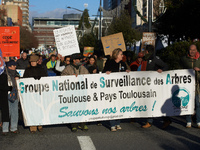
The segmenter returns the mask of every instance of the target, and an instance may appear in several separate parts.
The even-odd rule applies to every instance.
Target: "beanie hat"
[[[13,60],[11,60],[7,62],[6,65],[8,67],[13,66],[11,65],[15,66],[18,64]]]
[[[82,59],[83,57],[81,53],[74,53],[76,54],[72,54],[71,59]]]

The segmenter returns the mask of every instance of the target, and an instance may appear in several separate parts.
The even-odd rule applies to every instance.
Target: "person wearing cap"
[[[77,77],[78,75],[89,74],[88,70],[84,67],[80,61],[80,60],[82,57],[83,56],[79,53],[75,53],[77,54],[73,54],[71,57],[72,61],[72,64],[69,65],[62,71],[61,76],[74,75]],[[87,131],[88,130],[88,126],[87,128],[86,123],[83,123],[79,124],[75,123],[71,125],[71,128],[72,132],[76,132],[78,130],[78,126],[80,126],[80,127],[83,131]]]
[[[131,71],[145,71],[146,70],[146,66],[143,59],[144,55],[141,51],[139,54],[138,52],[138,56],[137,60],[131,63],[130,66]]]
[[[35,55],[31,55],[30,58],[30,64],[31,64],[29,68],[28,66],[27,70],[26,68],[23,76],[23,78],[28,78],[33,77],[34,79],[38,79],[38,80],[42,77],[48,76],[47,75],[47,74],[45,70],[45,69],[38,65],[36,64],[38,64],[39,56]],[[33,133],[34,133],[37,131],[37,127],[39,132],[40,132],[43,130],[42,126],[31,126],[30,128],[30,132]]]
[[[66,68],[62,71],[61,75],[77,75],[75,76],[79,75],[84,74],[89,74],[88,70],[83,66],[80,60],[82,59],[82,54],[78,53],[75,53],[77,54],[73,54],[71,57],[72,61],[72,64],[69,65],[65,67]]]
[[[19,101],[17,97],[14,101],[15,102],[8,101],[9,111],[10,122],[10,126],[9,127],[9,122],[7,122],[4,126],[3,133],[8,133],[10,129],[11,133],[17,134],[18,132],[18,105]],[[18,80],[20,76],[18,72],[16,71],[16,67],[17,63],[13,60],[10,60],[10,61],[6,63],[7,71],[8,82],[9,86],[13,86],[11,87],[17,89],[16,79],[17,80]]]

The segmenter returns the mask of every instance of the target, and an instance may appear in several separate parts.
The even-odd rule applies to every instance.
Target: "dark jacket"
[[[0,97],[1,95],[0,101],[0,105],[2,117],[2,122],[9,122],[9,115],[8,100],[8,91],[10,91],[11,90],[9,86],[8,87],[8,83],[6,71],[4,71],[4,73],[0,75]]]
[[[198,53],[195,58],[192,58],[187,55],[181,58],[181,60],[180,64],[182,65],[182,69],[194,69],[196,67],[200,68],[200,58],[199,53]],[[200,76],[200,72],[195,71],[196,83],[196,89],[199,93],[199,91],[200,87],[199,89]]]
[[[187,55],[183,57],[182,56],[181,61],[182,69],[194,69],[196,67],[200,68],[200,58],[199,57],[195,59],[190,57]]]
[[[25,70],[23,77],[26,78],[33,77],[35,79],[41,79],[39,78],[43,77],[47,76],[47,74],[45,70],[45,69],[40,66],[34,66],[36,67],[31,66],[26,69]]]
[[[93,75],[93,72],[96,68],[97,72],[95,73],[99,73],[98,67],[94,65],[87,64],[86,67],[91,75],[92,73]]]
[[[105,64],[105,66],[103,70],[103,73],[107,72],[105,71],[118,72],[124,72],[128,69],[127,68],[126,64],[122,61],[118,62],[120,63],[115,63],[117,62],[113,59],[109,59],[111,60],[107,60]]]
[[[19,59],[18,59],[16,63],[17,63],[17,69],[26,69],[30,64],[29,65],[29,60],[27,59],[25,60],[21,58]]]
[[[20,77],[19,73],[15,70],[13,70],[7,69],[9,77],[11,78],[12,84],[17,90],[17,87],[15,77],[21,78]],[[9,81],[9,80],[8,79],[8,81]]]
[[[168,65],[161,60],[158,56],[154,56],[154,54],[150,54],[145,56],[145,60],[147,61],[146,71],[158,71],[156,70],[160,69],[164,71],[166,71],[168,69]]]

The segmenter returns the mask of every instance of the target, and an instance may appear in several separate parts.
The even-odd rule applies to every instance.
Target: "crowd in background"
[[[16,84],[16,80],[20,78],[19,74],[15,69],[23,69],[25,70],[22,78],[27,78],[32,77],[37,80],[40,80],[41,77],[54,76],[61,76],[74,75],[76,76],[84,74],[94,74],[102,72],[103,73],[109,74],[113,72],[119,72],[142,71],[156,71],[160,73],[167,70],[168,68],[167,64],[163,62],[160,58],[155,55],[154,51],[154,47],[151,45],[147,45],[145,51],[138,53],[136,60],[132,60],[132,57],[123,55],[123,51],[119,48],[112,51],[112,56],[102,57],[104,56],[91,55],[87,57],[83,57],[81,53],[72,54],[71,56],[66,56],[64,57],[59,54],[57,55],[51,54],[48,59],[44,56],[39,54],[31,54],[29,57],[26,52],[23,52],[20,59],[11,58],[6,61],[6,68],[4,72],[0,77],[0,91],[1,99],[0,104],[2,117],[1,118],[2,124],[1,122],[2,130],[3,134],[6,135],[10,132],[15,133],[15,134],[19,133],[17,126],[18,126],[18,117],[19,97],[16,97],[14,101],[8,100],[8,90],[10,93],[13,89],[17,89]],[[199,56],[195,45],[191,45],[189,49],[188,53],[183,63],[183,69],[195,69],[198,73],[200,65]],[[78,124],[71,124],[71,130],[75,132],[80,128],[85,131],[88,131],[87,123],[82,123]],[[111,131],[116,131],[122,129],[120,125],[120,120],[111,120],[110,125]],[[42,126],[30,126],[30,132],[34,134],[37,130],[41,132],[43,130]],[[153,122],[153,118],[148,118],[146,124],[141,127],[148,128],[152,126]],[[169,117],[165,117],[164,120],[163,129],[170,125],[171,121]],[[191,116],[187,116],[187,123],[186,127],[191,128]],[[200,114],[199,107],[199,100],[196,100],[196,103],[198,114]],[[197,115],[197,124],[200,129],[200,122],[199,115]],[[196,62],[190,67],[190,61]]]

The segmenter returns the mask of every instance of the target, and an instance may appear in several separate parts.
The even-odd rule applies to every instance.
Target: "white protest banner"
[[[69,26],[62,28],[53,30],[56,44],[58,51],[58,53],[62,55],[63,56],[71,55],[75,53],[80,53],[80,50],[77,39],[75,28],[74,26]]]
[[[32,78],[18,80],[17,83],[19,90],[20,98],[25,124],[26,126],[39,125],[45,125],[80,122],[86,122],[117,119],[149,117],[171,116],[188,115],[194,113],[195,81],[195,75],[193,70],[176,70],[172,71],[168,71],[161,73],[148,71],[124,73],[99,74],[71,76],[47,77],[42,78],[39,80],[35,80]]]

